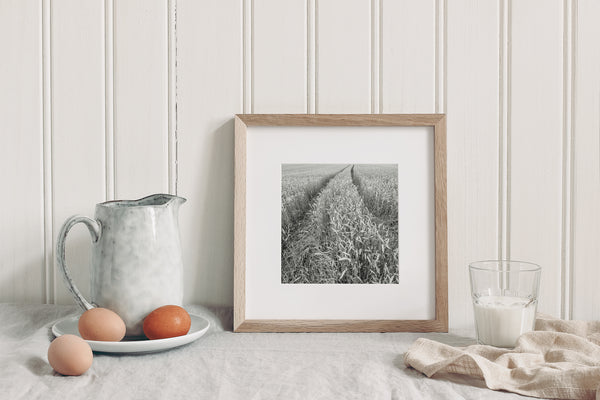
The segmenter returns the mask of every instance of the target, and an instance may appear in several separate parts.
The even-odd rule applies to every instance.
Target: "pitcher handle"
[[[69,270],[66,265],[65,256],[65,251],[66,237],[71,228],[78,223],[83,223],[89,230],[93,243],[97,242],[101,234],[101,226],[99,222],[93,219],[84,216],[74,215],[66,220],[62,227],[58,237],[56,250],[57,258],[57,262],[69,290],[73,295],[79,306],[85,311],[95,307],[92,303],[88,302],[77,288],[73,281]]]

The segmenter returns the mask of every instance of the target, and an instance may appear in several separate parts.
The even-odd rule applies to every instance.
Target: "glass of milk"
[[[498,347],[509,348],[515,347],[518,337],[523,333],[533,330],[538,299],[539,285],[541,269],[539,265],[527,262],[504,260],[495,260],[491,261],[480,261],[469,264],[469,269],[477,339],[479,343]]]

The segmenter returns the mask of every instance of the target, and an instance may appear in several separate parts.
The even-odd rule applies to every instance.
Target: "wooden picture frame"
[[[335,114],[243,114],[235,116],[235,186],[234,215],[234,332],[447,332],[448,326],[446,173],[446,116],[442,114]],[[425,148],[425,157],[432,166],[431,172],[433,199],[429,199],[434,215],[428,218],[430,247],[434,246],[434,254],[428,258],[434,281],[428,283],[435,299],[431,299],[429,317],[421,319],[378,316],[372,319],[368,317],[352,318],[338,318],[333,314],[323,318],[306,318],[288,317],[285,308],[273,317],[264,318],[250,315],[249,294],[261,293],[262,289],[257,290],[251,276],[247,275],[250,266],[248,257],[248,241],[260,240],[261,235],[246,230],[266,229],[268,235],[280,234],[281,226],[262,226],[247,224],[248,220],[252,221],[257,208],[255,200],[247,201],[251,193],[256,193],[251,183],[268,181],[252,177],[256,174],[246,170],[268,154],[276,154],[288,146],[285,138],[292,138],[298,143],[310,143],[310,138],[331,136],[336,139],[347,128],[360,147],[364,136],[364,144],[369,144],[381,131],[383,135],[390,135],[397,130],[405,136],[421,137],[419,132],[431,132],[430,144],[418,148]],[[331,285],[285,285],[279,281],[284,290],[325,289],[329,287],[349,292],[364,290],[387,290],[394,285]],[[410,154],[419,152],[406,148],[391,149],[384,143],[380,147],[389,153],[396,151]],[[301,140],[297,136],[302,135],[306,128],[309,139]],[[263,137],[280,139],[280,147],[271,139],[261,139]],[[280,301],[276,296],[269,300],[276,304]],[[279,267],[269,264],[270,271],[275,271]],[[303,158],[299,148],[300,157],[291,157],[296,161]],[[288,136],[280,136],[279,132],[289,132]],[[281,184],[279,185],[280,196],[277,200],[281,203]],[[378,127],[387,127],[393,131],[382,130]],[[396,305],[386,305],[391,311]],[[339,127],[330,132],[330,127]],[[362,127],[358,131],[354,127]]]

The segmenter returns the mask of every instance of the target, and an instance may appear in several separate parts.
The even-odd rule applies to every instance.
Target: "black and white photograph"
[[[281,284],[399,284],[398,216],[398,164],[316,164],[281,164]]]

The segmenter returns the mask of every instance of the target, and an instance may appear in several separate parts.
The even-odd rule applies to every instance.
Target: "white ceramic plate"
[[[146,353],[162,351],[184,345],[194,341],[206,333],[210,325],[209,321],[202,317],[190,313],[191,321],[191,328],[187,335],[163,339],[149,340],[137,340],[114,342],[85,340],[94,351],[112,353]],[[78,322],[79,316],[63,318],[52,326],[52,333],[57,337],[66,334],[71,334],[79,336],[78,327]]]

